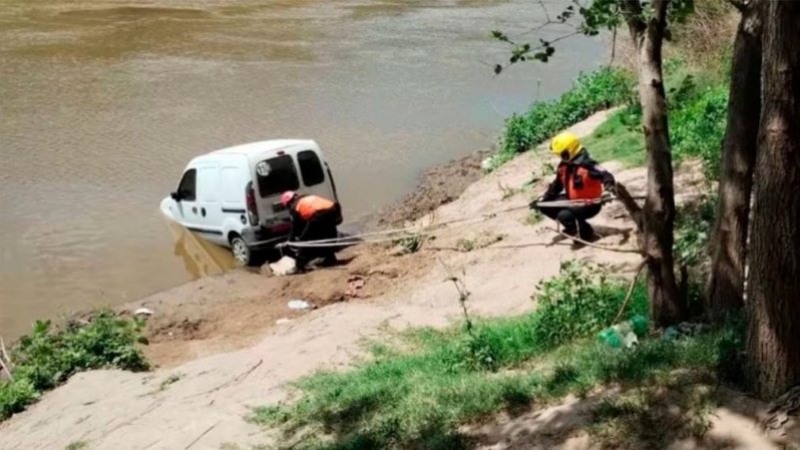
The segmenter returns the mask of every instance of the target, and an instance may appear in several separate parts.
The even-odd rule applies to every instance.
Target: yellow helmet
[[[573,159],[579,153],[582,148],[578,137],[574,134],[570,132],[562,132],[555,136],[551,141],[551,152],[557,156],[562,157],[564,151],[568,152],[569,159]]]

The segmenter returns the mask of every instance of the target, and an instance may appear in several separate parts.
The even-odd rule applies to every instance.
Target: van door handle
[[[204,207],[202,207],[201,210],[201,214],[204,218],[206,215],[206,211]]]

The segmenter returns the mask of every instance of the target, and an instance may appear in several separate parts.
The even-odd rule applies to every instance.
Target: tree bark
[[[800,383],[800,196],[797,191],[800,186],[800,50],[800,2],[788,1],[768,1],[764,24],[762,83],[764,87],[756,169],[750,251],[750,272],[747,286],[749,327],[747,351],[756,391],[766,399],[780,394],[795,384]]]
[[[744,285],[744,271],[746,260],[746,246],[751,195],[761,108],[761,40],[763,1],[755,0],[739,7],[742,14],[734,44],[726,133],[722,149],[718,204],[712,246],[712,260],[707,289],[707,309],[713,321],[719,323],[730,313],[741,309],[743,305]]]
[[[665,327],[676,323],[685,318],[687,312],[686,301],[680,295],[675,276],[673,252],[675,208],[673,178],[666,98],[663,79],[662,60],[662,47],[666,22],[666,14],[669,0],[654,0],[652,17],[645,22],[639,1],[627,0],[623,5],[629,29],[639,57],[639,93],[643,114],[643,130],[645,139],[648,180],[647,194],[642,216],[642,251],[647,261],[647,281],[652,319],[655,325]]]

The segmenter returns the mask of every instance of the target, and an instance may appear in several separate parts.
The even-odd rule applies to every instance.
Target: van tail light
[[[249,222],[251,226],[256,226],[259,222],[259,218],[256,203],[255,195],[252,182],[248,182],[246,189],[246,203],[248,215]]]

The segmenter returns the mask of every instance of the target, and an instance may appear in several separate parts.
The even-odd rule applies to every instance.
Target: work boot
[[[599,236],[595,232],[592,226],[588,223],[580,224],[580,231],[579,235],[580,239],[587,242],[592,243],[598,240]]]
[[[321,263],[321,266],[325,267],[329,267],[334,266],[338,263],[338,260],[335,254],[331,254],[327,256],[326,256]]]

